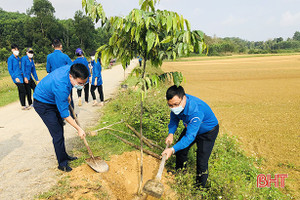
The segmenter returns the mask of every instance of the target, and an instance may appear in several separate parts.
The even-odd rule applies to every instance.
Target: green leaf
[[[173,30],[174,32],[177,28],[177,19],[176,14],[174,17],[173,15],[172,22],[173,26]]]
[[[149,29],[149,25],[151,20],[151,17],[148,17],[146,20],[146,28]]]
[[[191,28],[190,23],[187,19],[186,19],[185,18],[186,27],[189,32],[191,30],[190,26]]]
[[[152,30],[148,30],[146,35],[147,47],[147,52],[149,52],[153,46],[155,41],[156,36],[154,32]]]
[[[162,43],[163,44],[171,42],[173,38],[172,36],[168,36],[159,43]]]
[[[179,57],[183,56],[183,43],[180,43],[178,46],[178,53]]]
[[[169,32],[172,27],[172,17],[170,14],[167,18],[167,34]]]

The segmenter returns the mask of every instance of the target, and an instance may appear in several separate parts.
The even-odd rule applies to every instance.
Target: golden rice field
[[[183,85],[187,93],[194,95],[204,100],[211,106],[220,122],[221,127],[221,132],[236,136],[241,145],[248,155],[264,159],[262,172],[266,174],[271,172],[283,174],[289,174],[286,180],[287,188],[298,199],[300,199],[300,86],[300,55],[285,56],[250,57],[246,58],[237,57],[220,59],[216,58],[199,57],[199,58],[184,59],[178,62],[165,62],[162,67],[164,71],[178,71],[182,72],[186,80]]]

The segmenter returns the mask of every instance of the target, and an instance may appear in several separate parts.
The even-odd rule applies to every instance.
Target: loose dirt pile
[[[110,161],[107,162],[110,168],[108,172],[104,173],[97,173],[90,168],[87,164],[85,164],[73,169],[73,171],[67,174],[71,178],[68,178],[68,192],[58,196],[51,197],[50,199],[88,199],[92,200],[101,199],[120,200],[143,199],[157,199],[143,194],[143,196],[137,196],[140,177],[140,151],[134,151],[132,152],[126,152],[121,155],[116,155],[112,156]],[[143,159],[143,170],[144,174],[143,181],[143,186],[147,180],[154,179],[158,169],[159,161],[152,157],[144,154]],[[167,183],[172,181],[172,177],[168,175],[165,170],[162,177],[162,182],[164,185],[164,190],[163,199],[176,199],[175,192],[171,190]]]

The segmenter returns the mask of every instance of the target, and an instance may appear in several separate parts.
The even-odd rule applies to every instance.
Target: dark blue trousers
[[[49,104],[34,100],[34,101],[33,105],[35,110],[41,118],[47,127],[53,139],[53,143],[57,159],[60,166],[66,166],[68,163],[68,159],[67,161],[68,155],[65,149],[64,132],[63,125],[63,121],[56,105]]]
[[[186,148],[179,151],[175,153],[176,157],[176,170],[181,169],[186,167],[186,164],[188,156],[188,152],[192,145],[195,143],[197,144],[197,170],[196,181],[196,185],[199,186],[205,187],[208,177],[208,161],[212,151],[216,139],[219,131],[219,124],[212,129],[212,130],[202,134],[198,134],[193,142]],[[186,133],[186,127],[181,134],[178,140],[179,141]]]

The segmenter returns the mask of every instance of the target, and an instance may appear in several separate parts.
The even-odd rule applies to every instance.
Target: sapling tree
[[[108,44],[104,44],[96,50],[101,53],[101,60],[106,66],[113,57],[120,60],[124,70],[131,60],[139,56],[143,59],[142,68],[135,70],[138,77],[138,84],[141,94],[140,134],[142,138],[142,127],[143,105],[144,95],[149,88],[157,84],[159,80],[163,80],[168,77],[171,77],[176,85],[180,84],[182,80],[182,74],[177,72],[169,73],[159,76],[145,76],[147,63],[160,68],[164,59],[175,59],[182,56],[187,56],[192,52],[202,53],[206,46],[204,42],[204,34],[200,31],[192,31],[189,21],[182,16],[175,12],[155,9],[155,6],[160,0],[139,0],[140,9],[133,9],[126,17],[115,16],[108,18],[105,15],[102,5],[93,0],[82,0],[82,6],[91,17],[97,22],[101,20],[102,24],[108,25],[112,30],[112,34]],[[139,192],[141,192],[142,179],[143,175],[142,168],[142,154],[141,156],[141,182]],[[142,151],[142,139],[141,142],[141,153]]]

